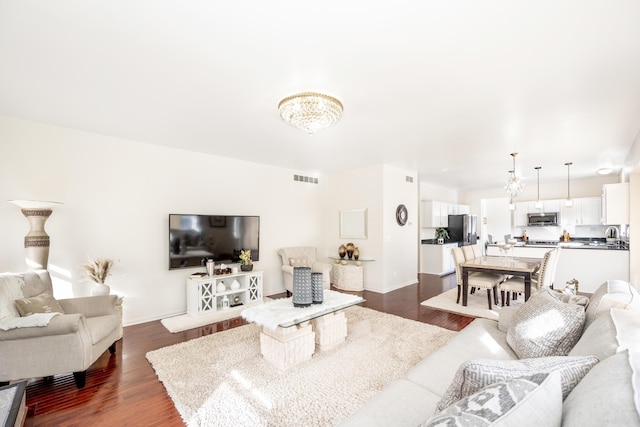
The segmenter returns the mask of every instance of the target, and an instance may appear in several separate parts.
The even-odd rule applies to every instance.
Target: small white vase
[[[99,283],[93,283],[93,286],[91,287],[90,292],[91,296],[105,295],[109,295],[110,293],[110,287],[107,285]]]

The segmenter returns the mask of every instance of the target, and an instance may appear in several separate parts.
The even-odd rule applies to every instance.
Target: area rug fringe
[[[264,360],[260,353],[260,330],[256,324],[246,325],[150,352],[146,355],[186,424],[193,426],[332,426],[346,418],[372,397],[397,378],[401,377],[420,360],[446,343],[456,333],[439,327],[406,319],[357,306],[346,309],[349,334],[345,343],[332,350],[314,354],[313,359],[282,372]]]

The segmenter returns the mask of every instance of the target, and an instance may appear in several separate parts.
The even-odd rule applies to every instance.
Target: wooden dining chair
[[[492,290],[493,292],[493,303],[498,304],[497,289],[497,285],[504,279],[503,275],[479,272],[474,272],[468,275],[468,288],[487,289],[488,308],[492,309]],[[463,280],[462,275],[462,267],[459,265],[466,261],[462,248],[452,248],[452,253],[454,260],[458,290],[456,303],[459,303],[462,291]]]

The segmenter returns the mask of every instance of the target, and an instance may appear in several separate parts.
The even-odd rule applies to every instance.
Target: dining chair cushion
[[[561,377],[562,393],[563,400],[598,361],[598,357],[590,356],[582,357],[552,356],[548,357],[514,360],[476,359],[467,361],[459,367],[451,384],[436,407],[438,411],[443,410],[459,400],[476,392],[493,383],[519,377],[554,371],[558,371]]]
[[[561,388],[559,374],[554,372],[520,377],[494,383],[469,396],[462,399],[436,415],[421,425],[429,427],[444,426],[504,426],[537,425],[551,426],[560,425],[562,410]]]
[[[561,302],[549,289],[532,295],[526,303],[521,306],[514,316],[507,332],[507,342],[519,358],[528,358],[550,356],[564,356],[568,354],[579,339],[583,329],[585,317],[585,312],[583,307],[579,305]]]

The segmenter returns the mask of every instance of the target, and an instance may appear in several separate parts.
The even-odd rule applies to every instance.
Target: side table
[[[330,257],[337,261],[333,266],[334,278],[333,276],[334,281],[333,285],[338,289],[350,291],[363,291],[364,287],[363,272],[364,272],[362,263],[375,261],[372,259],[366,259],[352,260]]]

